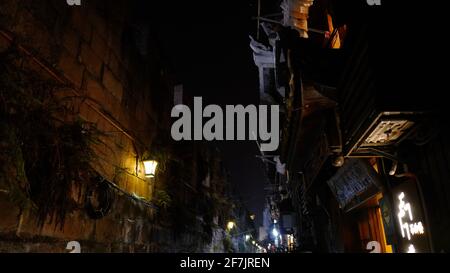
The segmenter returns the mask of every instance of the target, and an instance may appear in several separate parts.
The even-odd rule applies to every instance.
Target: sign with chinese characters
[[[347,160],[343,167],[338,170],[335,176],[328,181],[328,185],[335,196],[341,209],[347,210],[357,206],[379,192],[380,183],[378,175],[372,167],[364,160],[352,158],[352,159]]]
[[[398,225],[401,245],[399,251],[406,253],[412,253],[429,252],[430,250],[427,234],[428,232],[426,228],[419,196],[414,181],[409,181],[396,188],[394,197],[395,205],[395,214]]]

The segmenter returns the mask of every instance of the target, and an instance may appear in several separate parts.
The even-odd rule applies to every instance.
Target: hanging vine
[[[78,207],[73,197],[73,189],[77,186],[92,183],[90,177],[94,174],[90,164],[95,154],[91,148],[94,143],[100,143],[100,133],[94,124],[83,121],[73,112],[67,99],[58,99],[55,92],[65,87],[51,80],[45,79],[39,74],[19,66],[21,62],[20,55],[14,51],[7,55],[0,56],[0,130],[2,155],[0,157],[0,185],[5,185],[11,199],[22,207],[30,205],[36,209],[39,225],[43,225],[47,221],[55,223],[62,228],[67,213],[72,211]]]

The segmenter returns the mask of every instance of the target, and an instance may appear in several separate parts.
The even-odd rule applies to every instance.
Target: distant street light
[[[273,236],[277,238],[279,236],[279,232],[275,227],[272,232]]]
[[[230,231],[236,227],[236,223],[232,221],[229,221],[227,225],[227,229]]]

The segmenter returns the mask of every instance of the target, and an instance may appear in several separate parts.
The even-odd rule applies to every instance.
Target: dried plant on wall
[[[92,180],[93,171],[90,165],[95,154],[92,149],[92,145],[100,142],[100,133],[94,124],[86,122],[78,118],[71,110],[70,103],[65,98],[59,99],[54,93],[65,87],[46,79],[37,73],[23,68],[17,69],[22,61],[19,54],[13,53],[1,56],[0,65],[0,135],[2,152],[0,156],[0,184],[13,200],[22,207],[31,206],[36,210],[38,221],[41,226],[47,221],[63,227],[66,214],[80,206],[75,202],[77,194],[81,197],[81,185],[88,185]],[[73,193],[74,189],[79,189],[78,193]]]

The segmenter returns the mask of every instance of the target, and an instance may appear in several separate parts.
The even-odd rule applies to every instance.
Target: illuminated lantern
[[[153,160],[145,160],[143,161],[144,167],[145,176],[151,178],[155,177],[157,167],[158,163],[157,161]]]

